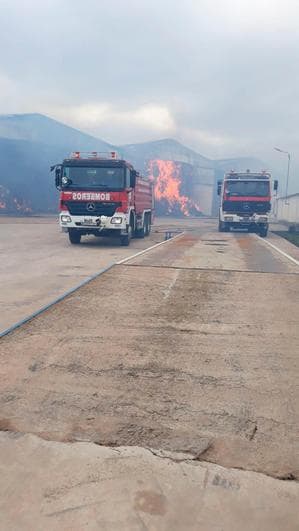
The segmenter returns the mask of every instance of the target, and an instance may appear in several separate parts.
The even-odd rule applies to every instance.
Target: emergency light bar
[[[264,179],[268,179],[268,181],[271,177],[271,174],[268,172],[264,170],[260,172],[252,172],[251,174],[250,170],[246,170],[246,172],[237,172],[233,170],[225,174],[225,178],[228,179],[239,180],[244,179],[249,180]]]
[[[70,158],[73,159],[99,159],[103,160],[107,159],[111,160],[117,160],[119,157],[116,151],[106,152],[95,152],[97,151],[91,152],[84,152],[76,151],[71,153]]]

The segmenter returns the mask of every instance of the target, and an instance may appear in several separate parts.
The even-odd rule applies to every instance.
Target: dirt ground
[[[29,529],[35,518],[41,529],[225,529],[297,529],[298,483],[298,347],[299,293],[298,266],[256,236],[241,233],[217,234],[212,221],[185,224],[185,233],[176,239],[110,270],[41,315],[1,340],[0,350],[2,390],[0,395],[2,456],[0,485],[4,492],[2,512],[6,529]],[[296,253],[288,242],[281,243],[278,237],[271,235],[269,241],[291,253]],[[25,501],[17,515],[12,509],[16,494]],[[29,518],[24,508],[33,507]]]

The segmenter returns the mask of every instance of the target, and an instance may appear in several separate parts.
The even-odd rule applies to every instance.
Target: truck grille
[[[117,208],[121,206],[121,202],[112,202],[106,203],[102,202],[82,201],[66,201],[65,203],[71,215],[92,215],[99,216],[104,215],[109,217],[113,216]]]
[[[232,201],[223,201],[223,210],[228,213],[233,213],[237,214],[246,215],[246,214],[251,215],[255,213],[260,214],[265,214],[270,211],[271,207],[270,202],[266,201],[258,202],[260,201],[250,201],[246,202]]]

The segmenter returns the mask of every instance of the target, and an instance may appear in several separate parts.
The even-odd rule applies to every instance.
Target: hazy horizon
[[[291,188],[295,188],[295,168],[299,166],[297,151],[299,136],[297,129],[299,76],[297,69],[299,53],[299,34],[297,28],[299,5],[295,0],[288,0],[283,4],[275,0],[225,0],[169,1],[145,0],[141,2],[113,0],[88,0],[84,3],[67,0],[29,0],[23,5],[17,0],[3,0],[0,9],[2,28],[0,41],[5,52],[2,56],[0,67],[0,114],[41,113],[113,144],[130,144],[172,138],[209,158],[216,159],[252,156],[266,161],[285,174],[287,157],[274,151],[275,145],[292,153]]]

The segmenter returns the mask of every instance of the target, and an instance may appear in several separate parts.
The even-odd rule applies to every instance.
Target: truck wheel
[[[221,221],[219,221],[218,230],[220,232],[228,232],[230,231],[230,227],[229,224]]]
[[[144,217],[144,221],[142,226],[141,228],[136,230],[136,236],[137,238],[141,238],[141,239],[145,237],[146,233],[146,217]]]
[[[121,236],[120,241],[122,246],[129,246],[132,238],[132,225],[130,224],[128,228],[128,231],[126,235]]]
[[[266,237],[268,233],[268,227],[262,227],[259,232],[260,236],[262,237]]]
[[[81,239],[81,235],[79,231],[75,230],[69,229],[68,236],[69,234],[69,239],[70,243],[75,244],[80,244]]]
[[[151,231],[151,220],[149,215],[146,215],[145,222],[145,236],[149,236]]]

